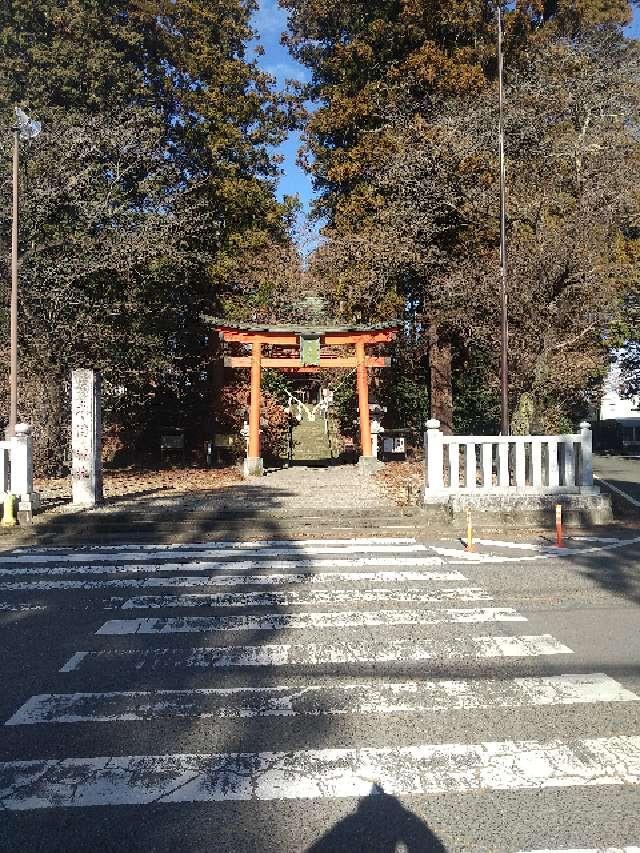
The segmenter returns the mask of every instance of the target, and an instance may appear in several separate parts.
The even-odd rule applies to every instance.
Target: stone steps
[[[334,456],[329,435],[325,433],[324,422],[321,418],[315,421],[302,421],[293,428],[293,444],[292,462],[330,461]]]
[[[297,512],[270,508],[266,509],[247,506],[213,513],[194,512],[177,518],[153,517],[149,514],[128,513],[85,515],[81,517],[68,515],[55,519],[38,517],[36,524],[4,534],[0,529],[0,540],[3,549],[24,546],[108,544],[125,542],[160,543],[211,541],[232,539],[249,540],[296,538],[351,538],[359,536],[420,536],[428,526],[444,532],[447,524],[440,513],[434,514],[430,523],[425,524],[425,514],[418,510],[405,513],[406,508],[384,508],[379,511],[342,512],[337,513],[325,508]]]

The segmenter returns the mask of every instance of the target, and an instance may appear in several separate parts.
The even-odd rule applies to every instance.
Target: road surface
[[[458,541],[390,539],[213,543],[193,546],[107,546],[68,550],[21,550],[0,554],[0,849],[22,851],[198,851],[350,851],[474,851],[638,850],[640,841],[640,537],[627,530],[626,538],[572,539],[561,553],[546,543],[482,542],[468,555]]]

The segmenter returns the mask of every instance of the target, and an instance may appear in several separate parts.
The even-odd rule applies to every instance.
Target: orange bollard
[[[468,552],[475,552],[475,547],[473,541],[472,523],[470,510],[467,510],[467,538],[465,550]]]
[[[561,504],[556,504],[555,508],[556,514],[556,547],[560,548],[564,548],[563,534],[562,521],[562,508]]]

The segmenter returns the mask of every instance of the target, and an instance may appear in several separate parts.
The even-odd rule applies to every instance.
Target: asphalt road
[[[624,539],[570,541],[564,553],[538,543],[482,544],[469,556],[458,542],[362,541],[174,548],[144,546],[13,552],[0,555],[0,851],[199,851],[365,851],[369,852],[589,850],[640,847],[640,537],[627,530]]]
[[[622,501],[617,501],[616,505],[626,509],[638,516],[640,509],[640,459],[626,456],[613,456],[595,455],[593,459],[594,475],[614,487],[622,491],[634,501],[638,502],[638,506]]]

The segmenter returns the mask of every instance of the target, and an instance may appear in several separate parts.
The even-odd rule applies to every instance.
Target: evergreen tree
[[[192,0],[123,0],[14,0],[4,6],[1,21],[0,106],[5,128],[11,125],[14,105],[21,105],[42,122],[43,134],[23,151],[21,255],[19,418],[34,421],[39,457],[57,467],[63,460],[66,437],[68,374],[73,366],[95,366],[104,370],[108,420],[144,446],[162,425],[211,417],[203,379],[207,364],[207,331],[201,313],[215,313],[227,289],[236,287],[233,262],[239,254],[284,235],[286,209],[274,201],[275,168],[268,147],[280,141],[293,119],[293,103],[273,92],[273,81],[245,56],[254,1],[230,0],[214,4]],[[5,145],[0,240],[9,248],[9,145]]]
[[[489,3],[434,6],[420,1],[337,4],[310,0],[282,0],[291,11],[290,47],[314,73],[310,91],[321,106],[308,125],[310,166],[322,194],[320,212],[328,216],[327,243],[315,260],[325,275],[335,278],[337,299],[348,317],[366,319],[403,313],[408,327],[416,331],[410,349],[429,358],[413,358],[416,379],[430,382],[432,414],[453,427],[452,383],[469,357],[481,352],[490,396],[498,392],[498,232],[495,14]],[[512,403],[525,391],[534,392],[552,429],[595,388],[606,363],[605,334],[637,272],[632,224],[636,215],[637,155],[634,131],[638,121],[637,50],[620,32],[630,15],[627,2],[519,6],[506,14],[510,282]],[[474,385],[457,380],[457,387],[465,394]]]

